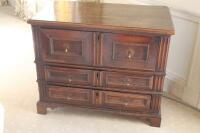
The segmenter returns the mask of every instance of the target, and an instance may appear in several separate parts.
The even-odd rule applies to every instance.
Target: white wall
[[[172,35],[170,50],[169,49],[169,54],[167,68],[167,73],[164,90],[167,92],[180,99],[182,99],[183,93],[188,81],[188,77],[190,73],[190,70],[193,56],[194,48],[195,47],[199,24],[197,20],[191,18],[185,19],[184,16],[178,16],[174,14],[176,13],[171,13],[173,14],[172,18],[174,23],[176,33],[173,37]]]
[[[190,72],[189,77],[187,82],[187,86],[184,89],[183,95],[182,98],[183,101],[188,104],[198,108],[200,111],[200,24],[199,27],[199,31],[197,35],[198,37],[196,41],[195,49],[194,50],[194,54],[192,60]]]
[[[170,47],[168,60],[167,71],[171,73],[175,74],[181,78],[182,78],[185,80],[187,79],[190,67],[191,61],[192,58],[194,45],[196,40],[196,36],[198,29],[198,23],[194,21],[190,20],[185,20],[185,19],[174,16],[172,17],[175,28],[175,32],[176,32],[174,36],[172,36],[171,41],[171,45]]]

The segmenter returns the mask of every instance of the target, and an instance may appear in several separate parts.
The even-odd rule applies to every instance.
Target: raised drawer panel
[[[155,68],[157,56],[158,47],[156,43],[155,38],[142,36],[127,35],[117,34],[103,33],[101,37],[102,37],[101,52],[102,58],[100,59],[101,61],[101,65],[105,67],[111,67],[122,68],[133,69],[154,70]]]
[[[66,30],[46,29],[41,29],[41,38],[42,56],[44,60],[44,61],[62,63],[72,64],[87,65],[93,65],[94,61],[94,40],[93,36],[94,36],[92,32],[88,32],[74,31]]]
[[[62,83],[74,85],[89,85],[93,86],[95,84],[94,81],[94,72],[90,70],[78,69],[67,68],[57,67],[46,67],[45,70],[45,80],[51,82],[58,83]]]
[[[65,87],[52,86],[48,86],[47,89],[47,97],[51,100],[60,102],[64,102],[78,104],[91,104],[92,102],[92,90],[84,89],[75,88]]]
[[[107,88],[117,88],[127,90],[137,89],[140,90],[152,90],[153,82],[153,75],[141,74],[124,73],[112,72],[104,72],[103,77],[103,86],[105,86]]]
[[[148,111],[150,109],[150,105],[151,97],[150,95],[146,95],[132,94],[122,93],[114,92],[102,91],[101,94],[101,103],[104,107],[109,108],[123,110],[143,111]]]

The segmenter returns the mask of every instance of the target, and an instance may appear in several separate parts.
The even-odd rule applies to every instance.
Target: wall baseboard
[[[164,88],[164,92],[165,92],[174,97],[177,97],[175,98],[181,100],[182,98],[183,92],[187,82],[187,80],[172,72],[168,71],[167,70],[167,74],[165,79]]]
[[[163,98],[164,97],[168,99],[172,100],[179,103],[189,107],[200,112],[200,108],[198,108],[194,107],[187,103],[179,99],[178,98],[168,94],[169,93],[164,92],[163,94]]]
[[[189,87],[187,84],[187,79],[185,79],[172,72],[168,71],[167,70],[167,74],[165,79],[164,88],[163,96],[170,99],[183,104],[188,106],[199,111],[200,111],[200,106],[198,102],[196,104],[197,99],[199,94],[198,95],[197,89]]]

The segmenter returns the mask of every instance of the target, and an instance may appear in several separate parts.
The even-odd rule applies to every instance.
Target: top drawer
[[[157,56],[158,48],[158,44],[156,43],[156,39],[152,37],[141,36],[131,35],[115,34],[107,33],[103,33],[102,35],[101,52],[102,58],[100,59],[102,67],[115,67],[119,68],[136,69],[154,70],[155,68]]]
[[[41,29],[41,39],[40,37],[42,50],[41,52],[43,60],[46,61],[60,63],[74,64],[85,65],[92,65],[94,61],[94,40],[93,36],[94,36],[92,32],[88,32],[74,31],[66,30],[46,29]]]

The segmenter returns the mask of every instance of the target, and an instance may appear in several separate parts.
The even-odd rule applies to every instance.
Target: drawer
[[[90,70],[78,69],[67,68],[57,67],[46,67],[45,70],[45,80],[50,82],[61,83],[76,85],[91,85],[91,86],[95,84],[94,81],[94,72]]]
[[[92,65],[94,61],[94,40],[93,36],[94,36],[92,32],[88,32],[74,31],[66,30],[46,29],[41,29],[41,33],[40,40],[42,49],[41,53],[44,61],[51,62],[64,63],[71,64],[88,65]]]
[[[101,61],[101,65],[105,67],[110,67],[123,68],[132,69],[153,70],[155,69],[157,56],[158,50],[158,45],[156,39],[157,38],[141,36],[129,35],[113,34],[107,33],[103,33],[101,37],[102,37],[101,50],[102,59],[100,59]]]
[[[77,104],[91,104],[92,102],[92,90],[76,88],[65,87],[53,86],[47,86],[47,95],[48,99],[52,101],[56,101],[65,103],[66,101],[66,103]]]
[[[136,89],[141,90],[151,90],[153,86],[153,75],[147,74],[135,74],[127,73],[109,72],[104,72],[103,75],[103,86],[105,86],[107,88],[119,88],[121,91],[121,89],[128,90]]]
[[[123,110],[142,111],[148,111],[150,108],[151,96],[149,95],[130,94],[124,93],[114,92],[106,91],[102,91],[101,94],[101,103],[103,107],[107,108]]]

